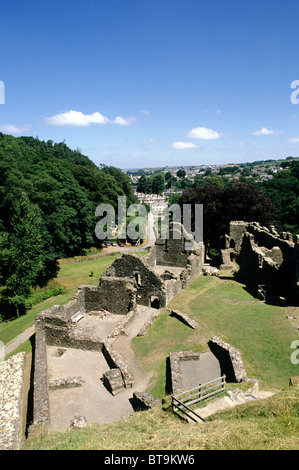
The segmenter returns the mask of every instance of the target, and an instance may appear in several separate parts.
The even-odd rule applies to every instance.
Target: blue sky
[[[37,136],[42,140],[64,141],[73,149],[79,148],[97,164],[103,163],[121,168],[133,168],[180,165],[223,164],[299,155],[299,104],[291,101],[291,83],[299,78],[299,2],[295,0],[126,0],[45,0],[35,1],[13,0],[0,5],[0,79],[5,100],[0,101],[0,131],[8,134]]]

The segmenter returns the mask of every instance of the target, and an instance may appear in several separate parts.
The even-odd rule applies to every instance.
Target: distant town
[[[287,169],[290,161],[299,159],[299,157],[292,157],[290,156],[285,159],[273,160],[267,160],[244,163],[231,163],[224,165],[210,165],[188,166],[170,166],[151,168],[145,168],[127,169],[121,170],[131,178],[132,183],[136,185],[139,179],[143,175],[150,176],[157,173],[161,173],[165,174],[170,173],[173,177],[177,177],[177,173],[180,169],[185,173],[184,177],[194,182],[196,177],[200,176],[204,178],[210,177],[212,175],[217,175],[225,178],[238,180],[242,177],[252,177],[258,182],[262,182],[271,179],[275,173]]]
[[[204,185],[208,183],[211,184],[222,185],[227,183],[247,181],[255,183],[263,183],[272,179],[275,174],[287,170],[293,160],[298,160],[299,158],[290,156],[284,159],[274,160],[264,160],[245,163],[230,163],[225,165],[173,166],[168,166],[152,168],[145,168],[127,169],[121,170],[130,177],[132,184],[132,189],[142,204],[148,204],[153,214],[161,214],[170,202],[176,202],[185,189]]]

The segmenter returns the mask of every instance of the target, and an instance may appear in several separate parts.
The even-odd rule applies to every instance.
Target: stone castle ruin
[[[273,226],[269,228],[261,226],[255,222],[233,221],[230,225],[229,235],[223,236],[221,247],[221,257],[222,267],[232,267],[235,260],[239,264],[238,279],[246,285],[248,289],[270,303],[274,302],[279,302],[280,298],[284,298],[288,302],[295,305],[299,305],[299,285],[298,281],[299,269],[299,236],[294,237],[288,232],[278,233]]]
[[[35,323],[34,406],[33,425],[54,429],[53,421],[58,420],[59,410],[63,408],[66,414],[76,413],[76,405],[68,403],[67,393],[69,389],[76,389],[77,407],[82,412],[97,420],[96,402],[102,400],[94,391],[100,388],[100,378],[109,392],[105,397],[107,407],[112,406],[111,397],[117,395],[121,392],[131,394],[136,382],[133,372],[115,346],[116,339],[121,335],[126,335],[129,327],[142,315],[147,315],[140,324],[142,331],[146,331],[146,325],[150,326],[159,309],[167,306],[170,301],[202,272],[204,261],[204,244],[190,244],[180,226],[173,226],[168,240],[158,239],[147,255],[125,254],[115,260],[106,270],[100,278],[99,286],[80,286],[69,302],[63,306],[56,305],[38,314]],[[93,369],[88,379],[84,379],[89,367]],[[94,403],[92,411],[88,410],[92,395]],[[84,403],[79,406],[80,401]]]
[[[198,324],[181,312],[166,308],[171,300],[202,273],[207,273],[204,257],[205,250],[202,243],[198,244],[188,236],[180,224],[174,224],[168,240],[158,239],[146,255],[124,254],[110,265],[101,276],[98,286],[80,285],[72,298],[65,306],[56,305],[38,314],[35,320],[35,338],[33,350],[32,391],[32,413],[30,430],[41,427],[45,430],[60,430],[90,422],[109,422],[118,420],[132,412],[132,400],[150,407],[154,398],[144,393],[148,384],[134,362],[130,341],[133,336],[143,336],[156,318],[160,308],[165,308],[191,328],[199,328]],[[299,305],[298,279],[299,251],[298,240],[287,233],[279,235],[273,227],[269,229],[254,223],[231,221],[229,234],[221,239],[221,268],[236,269],[235,260],[239,265],[238,278],[252,291],[259,294],[265,301],[276,301],[280,296]],[[201,369],[206,364],[216,370],[216,377],[223,373],[235,381],[248,380],[240,354],[230,345],[215,336],[208,344],[212,353],[198,354],[191,351],[170,354],[169,359],[173,392],[185,389],[187,385],[182,382],[184,371],[192,368],[192,380],[197,373],[207,373]],[[14,361],[5,361],[2,366],[6,374],[18,367],[21,383],[14,386],[16,416],[21,414],[22,376],[24,357]],[[21,426],[10,432],[9,442],[3,444],[4,448],[20,448]]]

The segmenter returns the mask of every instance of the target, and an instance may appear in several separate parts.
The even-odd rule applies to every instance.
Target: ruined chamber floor
[[[201,352],[199,361],[181,361],[180,366],[182,373],[183,390],[188,390],[197,387],[201,384],[217,379],[221,376],[221,371],[219,362],[216,358],[213,353],[210,352],[202,353]]]
[[[59,389],[49,390],[50,412],[50,427],[52,431],[58,431],[68,429],[74,416],[84,416],[89,424],[96,423],[103,423],[117,421],[134,412],[129,400],[132,396],[132,389],[125,390],[118,395],[113,396],[104,386],[101,380],[103,373],[107,371],[109,367],[102,353],[94,351],[88,351],[72,348],[58,348],[55,346],[47,346],[48,374],[49,381],[54,380],[80,376],[84,381],[83,385],[75,388]],[[64,351],[62,355],[60,355],[62,350]]]
[[[110,368],[102,352],[98,351],[91,351],[74,348],[51,346],[47,345],[48,382],[55,380],[79,377],[85,382],[80,387],[49,389],[50,413],[50,428],[54,431],[66,430],[75,416],[84,416],[89,424],[95,423],[99,424],[118,421],[134,412],[130,401],[135,391],[145,391],[148,379],[143,376],[136,364],[129,361],[129,366],[133,367],[135,380],[133,388],[129,388],[116,395],[112,395],[103,384],[101,378]],[[84,314],[84,318],[80,320],[78,324],[86,333],[90,332],[105,340],[114,328],[123,318],[119,315],[110,315],[104,318],[93,315]],[[126,362],[131,358],[129,345],[132,337],[134,337],[153,311],[149,309],[140,307],[135,322],[128,328],[128,336],[122,336],[115,343],[116,348]]]

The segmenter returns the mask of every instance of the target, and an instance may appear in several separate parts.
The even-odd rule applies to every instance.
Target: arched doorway
[[[156,296],[151,296],[150,300],[150,304],[151,308],[160,309],[160,299]]]

